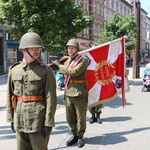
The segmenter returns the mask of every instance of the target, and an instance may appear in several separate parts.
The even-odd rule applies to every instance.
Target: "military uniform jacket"
[[[21,63],[13,67],[9,70],[8,78],[7,99],[7,121],[10,122],[14,122],[14,127],[15,125],[16,130],[27,133],[37,132],[42,130],[43,126],[53,127],[54,125],[54,116],[56,108],[56,83],[54,75],[50,67],[45,66],[47,65],[41,64],[37,61],[34,61],[28,64],[24,63],[26,62],[21,62]],[[17,108],[15,113],[12,107],[11,99],[12,95],[19,96],[44,96],[44,100],[25,102],[17,102]]]
[[[59,68],[59,72],[64,74],[68,74],[70,76],[70,80],[86,80],[86,71],[88,64],[88,59],[85,57],[83,57],[77,64],[74,68],[69,68],[70,63],[72,62],[71,58],[67,58],[69,59],[63,64],[65,65],[60,65]],[[77,84],[68,82],[68,86],[67,84],[65,91],[65,95],[71,97],[87,97],[87,85],[83,83],[84,84]]]

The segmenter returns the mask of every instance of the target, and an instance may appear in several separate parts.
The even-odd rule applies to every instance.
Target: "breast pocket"
[[[39,76],[35,75],[30,75],[28,79],[29,81],[29,88],[31,91],[38,90],[43,87],[42,80],[43,79]]]
[[[36,75],[30,75],[28,78],[29,81],[32,82],[38,81],[41,80],[41,77]]]
[[[12,78],[12,80],[14,84],[14,94],[16,95],[20,95],[21,93],[23,82],[23,76],[21,75],[13,75]]]

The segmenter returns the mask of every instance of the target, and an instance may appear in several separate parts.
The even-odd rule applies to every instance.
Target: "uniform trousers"
[[[49,141],[50,135],[49,135],[44,138],[41,133],[41,132],[30,133],[26,133],[17,131],[16,133],[17,145],[17,150],[48,150],[47,146]]]
[[[101,112],[102,114],[101,108],[102,110],[102,104],[98,104],[100,105],[94,106],[91,108],[89,110],[93,117],[94,116],[96,115],[94,114],[98,115],[96,117],[100,117]]]
[[[86,119],[87,105],[87,101],[85,97],[84,98],[76,97],[71,97],[65,96],[65,100],[66,112],[66,118],[73,136],[76,136],[83,137],[84,134],[86,129]]]

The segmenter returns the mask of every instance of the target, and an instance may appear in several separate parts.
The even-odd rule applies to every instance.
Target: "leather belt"
[[[21,102],[34,101],[44,100],[44,96],[23,96],[21,97],[17,97],[17,101]]]
[[[86,80],[70,80],[69,83],[76,84],[85,84],[86,82]]]

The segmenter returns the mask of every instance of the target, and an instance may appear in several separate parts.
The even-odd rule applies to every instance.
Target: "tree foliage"
[[[98,39],[97,38],[97,42],[104,43],[109,41],[114,40],[123,36],[127,36],[126,43],[126,49],[127,53],[132,50],[135,49],[135,43],[134,39],[137,37],[138,33],[138,29],[136,25],[134,15],[132,14],[126,17],[120,16],[120,15],[116,13],[113,17],[110,18],[108,22],[105,22],[104,29],[102,33]]]
[[[7,24],[8,26],[8,31],[6,31],[12,34],[14,39],[15,40],[19,41],[21,37],[24,33],[33,31],[34,32],[38,33],[41,37],[45,45],[49,47],[51,49],[57,45],[60,45],[62,48],[70,38],[76,38],[78,33],[85,28],[87,28],[93,21],[93,19],[89,16],[84,16],[84,11],[79,5],[75,5],[72,0],[0,0],[4,2],[1,6],[2,12],[0,15],[0,23],[3,24]]]

